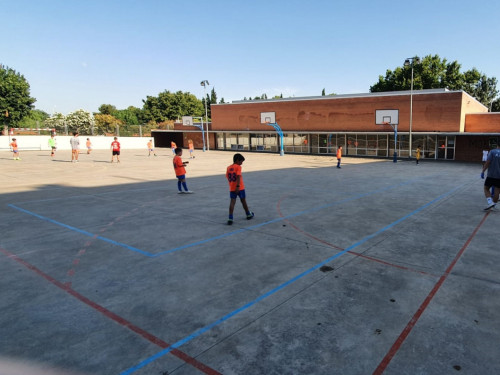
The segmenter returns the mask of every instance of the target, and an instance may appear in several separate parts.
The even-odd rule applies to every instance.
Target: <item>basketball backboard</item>
[[[182,116],[182,125],[187,126],[192,126],[193,124],[193,120],[192,116]]]
[[[261,123],[276,123],[275,112],[261,112]]]
[[[399,121],[399,110],[395,109],[385,109],[381,110],[376,110],[375,117],[375,124],[378,125],[388,125],[386,124],[394,125],[398,125]]]

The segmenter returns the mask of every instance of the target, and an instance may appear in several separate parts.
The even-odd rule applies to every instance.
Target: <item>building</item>
[[[399,158],[407,158],[410,154],[410,131],[413,157],[418,145],[422,149],[424,158],[469,161],[480,161],[483,148],[490,148],[500,140],[500,113],[488,113],[488,109],[464,91],[452,91],[445,89],[422,90],[310,97],[239,101],[225,104],[215,104],[211,105],[212,121],[209,127],[208,140],[210,149],[264,152],[279,152],[282,146],[285,153],[335,154],[337,146],[343,146],[344,154],[350,156],[393,157],[395,150]],[[187,139],[192,138],[197,148],[203,147],[201,131],[193,126],[188,127],[176,124],[173,132],[153,132],[158,145],[162,143],[160,139],[174,138],[177,144],[187,145]],[[380,114],[397,113],[397,142],[395,147],[395,125],[381,124]],[[261,113],[272,113],[282,132],[282,138],[273,126],[261,122]]]

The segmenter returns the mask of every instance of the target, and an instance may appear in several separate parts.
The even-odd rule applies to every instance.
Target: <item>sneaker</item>
[[[246,220],[252,220],[250,219],[254,218],[254,213],[252,212],[249,213],[251,214],[248,214],[246,218],[248,219]]]
[[[184,191],[178,191],[178,194],[184,194]]]
[[[233,219],[228,219],[227,224],[228,225],[232,225],[233,223]]]
[[[484,211],[487,211],[495,207],[497,205],[494,203],[490,205],[485,208],[484,207]]]
[[[192,191],[189,190],[185,191],[185,194],[191,194],[194,192]]]

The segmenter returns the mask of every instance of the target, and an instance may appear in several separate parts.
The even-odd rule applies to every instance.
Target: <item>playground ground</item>
[[[256,218],[248,222],[238,201],[233,226],[226,225],[229,196],[224,174],[234,155],[230,152],[198,151],[187,168],[187,185],[195,194],[177,194],[170,149],[157,149],[158,157],[148,157],[146,150],[123,150],[120,163],[110,163],[110,151],[82,152],[79,163],[70,163],[70,151],[58,151],[53,161],[46,151],[21,152],[21,161],[14,161],[8,151],[0,152],[0,373],[7,374],[91,374],[420,374],[500,374],[500,312],[499,239],[500,210],[484,211],[480,163],[422,162],[343,158],[342,168],[337,170],[335,158],[327,156],[244,153],[243,173],[248,203]]]

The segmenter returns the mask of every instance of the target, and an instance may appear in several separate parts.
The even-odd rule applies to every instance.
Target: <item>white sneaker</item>
[[[487,211],[493,208],[495,208],[496,204],[494,203],[490,205],[488,205],[485,209],[484,207],[484,211]]]
[[[184,191],[178,191],[178,194],[184,194]]]
[[[194,192],[189,190],[184,192],[187,194],[191,194]]]

